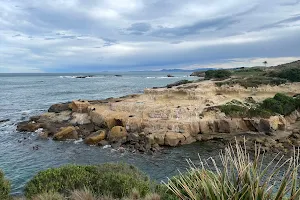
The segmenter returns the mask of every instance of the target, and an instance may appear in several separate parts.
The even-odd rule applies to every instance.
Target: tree
[[[267,61],[264,61],[263,63],[265,66],[266,68],[267,63],[268,65]]]

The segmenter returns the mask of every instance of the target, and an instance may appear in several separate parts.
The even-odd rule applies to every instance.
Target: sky
[[[257,66],[266,60],[269,65],[276,65],[300,59],[300,0],[0,0],[0,72],[88,72],[111,71],[152,70],[180,68],[184,69],[207,68],[207,67],[222,68]]]

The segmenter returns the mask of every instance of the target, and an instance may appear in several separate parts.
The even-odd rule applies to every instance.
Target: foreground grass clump
[[[10,195],[11,188],[10,183],[9,181],[5,179],[4,174],[0,169],[0,199],[3,200],[7,200],[12,199]]]
[[[205,72],[205,79],[218,79],[222,80],[225,79],[230,78],[230,77],[232,73],[230,70],[226,70],[223,69],[219,70],[209,70]]]
[[[300,109],[300,98],[298,97],[291,97],[284,94],[278,93],[272,98],[265,99],[263,102],[257,104],[253,104],[249,106],[246,106],[242,104],[233,104],[230,102],[224,105],[219,106],[220,110],[226,114],[227,116],[234,117],[260,117],[267,118],[273,115],[279,114],[285,116],[290,114],[294,111],[298,109]]]
[[[121,198],[129,195],[133,188],[134,188],[143,196],[150,192],[150,182],[149,178],[133,166],[125,164],[107,164],[109,163],[97,166],[86,166],[70,165],[46,170],[40,172],[30,181],[29,181],[25,187],[25,196],[30,198],[39,194],[52,192],[53,193],[59,193],[63,195],[69,195],[71,191],[87,189],[97,196],[109,195],[114,198]]]
[[[213,165],[210,165],[200,159],[201,166],[197,167],[189,160],[190,168],[187,173],[183,173],[169,180],[165,185],[180,199],[184,200],[188,199],[193,200],[198,200],[202,199],[211,200],[225,200],[229,199],[236,200],[244,200],[248,199],[257,200],[298,200],[300,197],[300,193],[298,176],[299,162],[299,149],[294,156],[286,160],[279,158],[279,162],[274,162],[278,158],[278,154],[265,168],[263,165],[264,155],[261,156],[259,147],[256,147],[255,155],[253,159],[249,158],[251,157],[247,152],[245,147],[237,144],[235,147],[229,146],[220,154],[221,168],[216,166],[216,161],[211,159]],[[278,189],[274,187],[278,185]],[[275,179],[279,180],[276,183]],[[275,167],[270,167],[275,165]]]

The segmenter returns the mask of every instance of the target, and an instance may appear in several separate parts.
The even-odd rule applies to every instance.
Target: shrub
[[[223,85],[227,85],[232,86],[237,84],[243,86],[241,87],[250,88],[256,88],[262,85],[270,85],[274,86],[275,85],[279,85],[283,84],[287,82],[287,80],[285,79],[271,77],[267,77],[259,76],[261,77],[256,77],[240,78],[232,79],[228,81],[221,82],[217,82],[216,85],[219,87]]]
[[[133,166],[125,164],[105,164],[97,166],[87,166],[69,165],[58,168],[50,169],[40,172],[30,181],[25,185],[25,194],[28,198],[44,192],[57,192],[66,195],[70,194],[70,191],[87,189],[98,196],[106,195],[110,195],[115,198],[121,198],[129,195],[133,188],[136,188],[143,197],[150,191],[150,182],[149,178]]]
[[[231,71],[222,69],[220,70],[209,70],[205,72],[205,79],[223,79],[230,78],[231,74],[232,74]]]
[[[247,108],[243,106],[237,105],[225,104],[227,105],[224,105],[220,106],[220,110],[223,112],[227,115],[231,117],[241,117],[245,116],[246,111],[247,113]]]
[[[0,199],[3,200],[7,200],[12,199],[10,195],[11,187],[10,183],[9,181],[5,179],[4,174],[0,169]]]
[[[260,107],[273,113],[275,113],[283,115],[288,115],[294,111],[298,108],[298,101],[292,97],[290,97],[286,95],[278,93],[278,94],[275,95],[274,98],[269,98],[263,101]]]
[[[200,199],[213,200],[238,199],[269,200],[273,199],[280,200],[284,199],[289,200],[299,199],[300,193],[298,176],[299,156],[300,156],[299,151],[294,153],[295,156],[283,161],[283,157],[279,158],[278,155],[265,166],[262,162],[266,159],[260,153],[260,147],[256,146],[254,158],[247,153],[246,148],[236,144],[235,147],[229,146],[220,154],[221,168],[217,168],[215,159],[210,158],[212,165],[207,164],[207,161],[200,160],[201,165],[197,168],[194,163],[189,162],[190,169],[185,173],[181,173],[164,184],[180,199],[187,199],[196,200]],[[275,181],[278,188],[274,187]],[[274,165],[277,167],[270,167]]]
[[[286,69],[279,71],[281,72],[278,72],[276,76],[278,76],[278,77],[287,79],[292,82],[300,82],[300,69],[298,68],[288,68],[290,69]],[[273,74],[274,76],[274,73]]]

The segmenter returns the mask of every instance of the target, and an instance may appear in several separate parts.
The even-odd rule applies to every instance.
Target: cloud
[[[204,1],[190,0],[105,0],[101,1],[91,0],[70,0],[66,1],[56,0],[34,0],[28,1],[14,0],[0,2],[0,72],[36,72],[77,71],[132,70],[155,69],[194,66],[194,65],[203,66],[214,64],[227,63],[233,60],[237,63],[241,64],[249,59],[273,59],[297,58],[300,53],[300,39],[299,35],[300,27],[300,6],[299,1],[273,0],[262,1],[258,0],[229,0],[225,3],[221,0]]]
[[[148,23],[133,23],[135,24],[131,24],[131,26],[125,30],[129,33],[128,34],[138,35],[142,35],[150,30],[151,30],[151,25]]]

